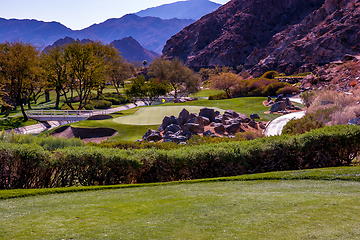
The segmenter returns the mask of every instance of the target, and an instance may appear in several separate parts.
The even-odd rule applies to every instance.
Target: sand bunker
[[[71,137],[79,138],[85,142],[94,142],[98,143],[103,141],[119,133],[115,130],[110,128],[77,128],[69,126],[63,126],[53,131],[51,134],[54,137],[58,137],[73,138]]]
[[[113,118],[112,116],[108,115],[96,115],[92,116],[86,119],[87,120],[104,120]]]

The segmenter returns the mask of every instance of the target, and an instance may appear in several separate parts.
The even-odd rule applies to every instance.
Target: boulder
[[[222,115],[219,115],[215,117],[214,122],[218,123],[222,123],[223,117]]]
[[[238,117],[238,119],[241,119],[241,122],[246,123],[250,122],[251,120],[246,114],[242,114],[240,113]]]
[[[360,125],[360,117],[356,117],[358,118],[351,119],[349,120],[348,125]]]
[[[248,127],[249,126],[253,128],[256,128],[257,130],[257,123],[253,120],[252,120],[248,123]]]
[[[225,128],[223,124],[219,123],[217,123],[216,125],[215,123],[214,129],[215,133],[220,134],[224,134],[225,130]]]
[[[277,102],[284,101],[283,96],[281,93],[275,100],[275,104]]]
[[[216,116],[214,109],[206,108],[202,108],[201,110],[200,108],[199,116],[202,116],[207,118],[212,122],[213,122]]]
[[[145,141],[158,141],[162,139],[162,137],[160,133],[151,129],[150,129],[144,134],[142,139]]]
[[[179,125],[175,124],[170,124],[172,125],[167,126],[165,130],[165,133],[169,131],[173,132],[177,132],[182,129],[181,128]]]
[[[199,115],[195,113],[191,113],[189,116],[189,119],[195,118],[199,116]]]
[[[251,114],[250,117],[252,119],[260,119],[259,115],[257,114]]]
[[[244,131],[241,128],[239,123],[232,123],[234,124],[224,126],[227,133],[228,132],[230,134],[234,134],[240,132],[241,130]]]
[[[270,111],[271,112],[276,112],[283,111],[286,107],[286,106],[285,102],[281,101],[282,102],[277,102],[272,105]]]
[[[203,125],[206,126],[210,125],[210,120],[206,117],[201,117],[203,120]]]
[[[292,106],[292,104],[289,98],[286,98],[284,102],[285,102],[286,106]]]
[[[204,131],[203,136],[209,136],[216,137],[216,135],[209,130],[205,132]]]
[[[260,121],[259,120],[258,124],[261,129],[266,129],[266,127],[264,123]]]
[[[179,115],[177,121],[178,125],[182,125],[189,120],[190,114],[185,108],[179,113]]]
[[[231,118],[238,118],[239,116],[239,114],[233,110],[226,110],[224,113],[224,115],[229,115],[233,117]]]
[[[183,127],[183,131],[188,131],[192,133],[200,133],[204,132],[204,127],[199,124],[195,123],[185,123]]]

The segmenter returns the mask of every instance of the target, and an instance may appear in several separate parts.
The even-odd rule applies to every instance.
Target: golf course
[[[259,174],[217,179],[208,179],[180,182],[119,186],[87,187],[52,189],[0,191],[0,211],[0,239],[7,239],[356,239],[360,233],[357,223],[360,219],[360,207],[356,204],[360,201],[358,167],[342,167],[325,169]]]

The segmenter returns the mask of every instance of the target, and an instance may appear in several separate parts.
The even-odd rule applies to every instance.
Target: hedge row
[[[84,185],[82,186],[129,183],[140,183],[159,182],[191,179],[208,178],[274,171],[291,170],[349,165],[359,152],[360,148],[360,126],[333,126],[319,129],[297,136],[284,135],[258,139],[249,141],[209,144],[185,147],[171,150],[149,149],[125,150],[90,147],[75,147],[58,150],[52,152],[44,151],[40,146],[16,145],[0,144],[0,189],[26,188],[61,187],[77,185]]]

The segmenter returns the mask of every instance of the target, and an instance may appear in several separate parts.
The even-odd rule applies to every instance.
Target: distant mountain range
[[[18,40],[32,43],[41,48],[52,44],[56,41],[67,36],[80,39],[89,39],[109,43],[115,40],[131,36],[137,40],[144,47],[152,51],[161,52],[164,45],[169,38],[194,21],[187,19],[173,19],[165,20],[155,17],[140,17],[133,14],[129,14],[120,18],[114,19],[110,19],[102,23],[93,25],[82,30],[74,31],[57,22],[46,22],[34,20],[21,20],[13,19],[7,20],[0,17],[0,42]]]
[[[129,62],[142,62],[144,59],[148,62],[150,62],[155,58],[160,56],[160,54],[150,50],[148,50],[142,47],[134,38],[130,37],[129,37],[124,38],[119,40],[116,40],[110,43],[111,44],[117,49],[122,56],[124,58]],[[48,49],[57,45],[60,46],[72,43],[76,41],[76,39],[69,37],[65,37],[54,42],[54,44],[48,46],[43,50],[45,51]],[[91,40],[87,39],[83,39],[79,41],[82,43],[91,42]]]
[[[170,19],[174,18],[183,19],[191,19],[198,20],[203,16],[214,11],[222,5],[208,0],[188,0],[186,1],[181,1],[173,3],[161,5],[161,6],[146,9],[136,13],[135,14],[141,17],[151,16],[154,17],[158,17],[164,19]]]
[[[0,18],[0,42],[18,40],[35,44],[38,47],[43,48],[54,43],[54,42],[67,36],[76,39],[89,39],[109,43],[115,40],[125,38],[130,36],[137,40],[144,48],[160,53],[167,40],[173,35],[192,23],[202,16],[218,8],[220,5],[207,0],[188,0],[159,6],[138,12],[137,15],[133,14],[129,14],[119,18],[109,19],[102,23],[93,25],[87,28],[75,31],[57,22],[46,22],[35,20],[24,20]]]

